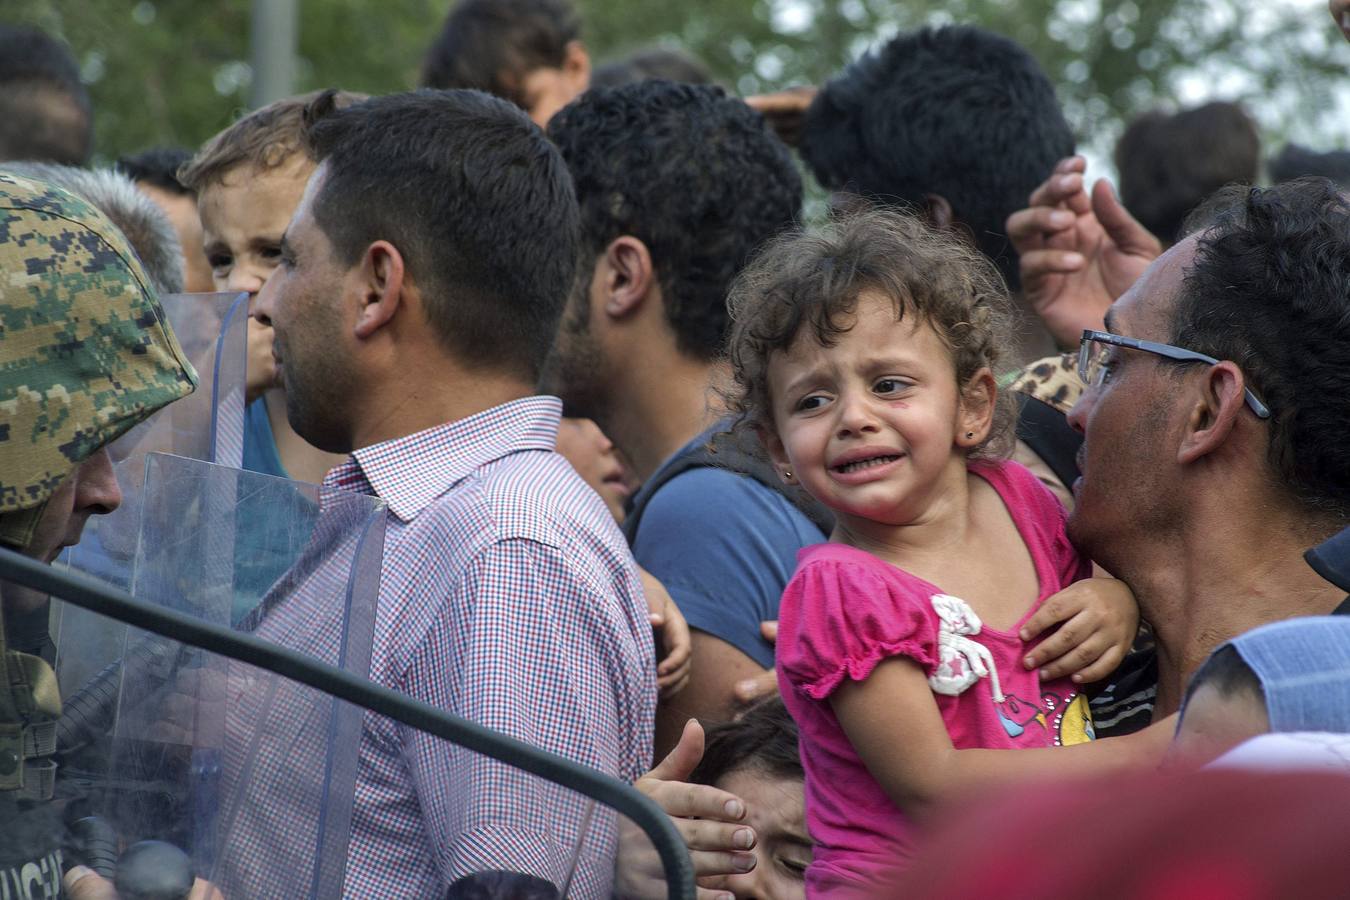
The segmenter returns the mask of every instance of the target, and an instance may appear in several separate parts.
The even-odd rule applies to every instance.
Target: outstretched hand
[[[1030,195],[1029,207],[1012,214],[1007,221],[1007,231],[1019,258],[1023,294],[1062,348],[1075,347],[1084,329],[1103,329],[1106,310],[1143,272],[1162,251],[1161,243],[1124,209],[1108,181],[1098,180],[1089,196],[1084,179],[1086,160],[1076,155],[1059,162],[1051,176]]]
[[[718,788],[686,782],[701,759],[704,749],[704,732],[697,720],[689,719],[676,747],[654,768],[633,785],[669,815],[689,848],[696,878],[751,872],[757,861],[750,851],[758,840],[753,829],[741,823],[747,814],[743,800]],[[659,900],[668,894],[660,859],[644,832],[626,818],[622,820],[614,894],[629,900]],[[700,900],[731,900],[731,893],[700,888],[697,895]]]

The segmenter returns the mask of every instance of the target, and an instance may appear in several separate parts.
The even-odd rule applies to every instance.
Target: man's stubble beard
[[[555,395],[562,399],[566,416],[593,419],[602,430],[608,431],[611,405],[611,380],[609,362],[589,326],[587,315],[589,311],[583,299],[579,303],[575,297],[569,304],[561,322],[558,335],[543,367],[539,388],[540,392]]]

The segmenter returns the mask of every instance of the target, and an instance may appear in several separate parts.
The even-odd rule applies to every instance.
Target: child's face
[[[591,419],[564,417],[560,423],[556,446],[559,453],[564,456],[587,484],[598,493],[617,522],[622,523],[625,516],[625,504],[632,489],[624,466],[614,445]]]
[[[839,515],[892,525],[917,521],[949,487],[952,478],[965,478],[965,448],[980,442],[987,432],[987,417],[962,409],[951,354],[928,322],[911,316],[897,323],[892,302],[880,294],[864,293],[859,299],[853,328],[839,335],[834,347],[821,346],[806,328],[789,351],[772,355],[767,368],[776,438],[767,442],[776,466]]]
[[[220,181],[203,189],[198,198],[205,248],[216,290],[248,292],[251,301],[280,260],[280,241],[315,166],[304,155],[297,154],[280,166],[260,171],[248,164],[229,170]]]
[[[1264,698],[1252,690],[1237,690],[1225,695],[1213,684],[1206,683],[1198,686],[1187,700],[1184,714],[1163,766],[1169,769],[1187,770],[1202,767],[1247,739],[1270,732],[1270,724]]]
[[[813,845],[805,824],[803,783],[798,779],[781,778],[747,767],[734,770],[716,781],[714,786],[742,798],[745,804],[748,825],[752,826],[758,838],[755,848],[756,867],[748,874],[724,876],[718,886],[733,893],[734,897],[761,900],[802,900],[805,896],[804,875],[813,858]]]

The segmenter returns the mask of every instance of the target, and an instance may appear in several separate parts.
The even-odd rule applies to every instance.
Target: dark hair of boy
[[[591,77],[591,87],[614,87],[646,80],[659,79],[690,84],[708,84],[714,81],[712,74],[704,63],[681,50],[657,46],[639,50],[624,58],[603,64],[595,68]]]
[[[1186,701],[1202,686],[1211,685],[1222,697],[1230,697],[1245,692],[1265,702],[1264,691],[1260,680],[1244,660],[1236,648],[1230,644],[1221,647],[1210,656],[1196,672],[1186,690]]]
[[[591,262],[616,238],[629,234],[646,244],[659,279],[666,318],[675,333],[679,351],[699,360],[712,360],[721,353],[729,327],[726,298],[732,279],[759,246],[795,222],[801,207],[802,183],[786,147],[772,134],[759,114],[715,85],[691,85],[653,79],[616,88],[590,90],[551,119],[548,131],[572,173],[581,210],[584,281],[589,279]]]
[[[967,227],[977,247],[995,261],[1011,287],[1018,286],[1017,259],[1005,233],[1007,216],[1024,207],[1031,192],[1044,181],[1058,161],[1074,152],[1074,139],[1048,77],[1028,51],[1010,39],[973,26],[950,26],[904,33],[863,57],[825,85],[807,111],[799,151],[821,184],[829,190],[856,193],[876,201],[906,206],[931,215],[935,198],[949,204],[952,221]]]
[[[574,278],[578,256],[578,215],[571,179],[557,150],[517,107],[478,91],[417,91],[374,98],[339,111],[332,109],[333,93],[325,92],[306,112],[308,146],[326,175],[313,204],[315,219],[344,265],[354,265],[371,242],[387,239],[399,249],[411,279],[423,293],[432,326],[459,359],[536,381]]]
[[[707,731],[704,754],[689,778],[692,783],[712,785],[725,776],[739,770],[748,769],[758,771],[773,778],[803,780],[804,774],[798,747],[798,728],[780,698],[774,697],[760,702],[746,710],[737,720],[712,726]]]
[[[1127,209],[1166,246],[1179,241],[1187,215],[1222,186],[1232,183],[1251,184],[1258,178],[1260,166],[1260,141],[1254,122],[1238,104],[1217,101],[1170,115],[1156,110],[1134,118],[1117,143],[1114,156],[1119,175],[1120,199]]]
[[[179,180],[177,172],[192,158],[192,152],[180,147],[155,147],[130,155],[119,158],[114,165],[114,169],[138,184],[146,184],[173,194],[190,196],[194,193]]]
[[[0,160],[29,160],[79,166],[87,163],[92,149],[92,116],[90,102],[76,63],[66,45],[37,29],[0,25]]]
[[[580,38],[580,18],[568,0],[461,0],[449,14],[438,36],[425,57],[420,79],[420,86],[435,88],[468,88],[481,90],[506,99],[522,107],[527,104],[522,92],[524,76],[537,68],[561,68],[569,45]]]

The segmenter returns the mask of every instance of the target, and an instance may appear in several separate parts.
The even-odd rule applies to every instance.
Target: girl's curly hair
[[[999,375],[1005,349],[1010,345],[1014,313],[1007,290],[995,266],[979,252],[957,238],[929,228],[912,215],[876,208],[867,208],[836,217],[817,233],[801,230],[783,234],[766,245],[736,279],[728,301],[733,321],[729,352],[734,381],[725,400],[738,419],[736,429],[772,430],[774,426],[767,371],[771,354],[788,350],[805,327],[824,346],[831,346],[851,328],[858,301],[863,292],[876,291],[892,300],[897,321],[916,315],[929,323],[950,350],[959,387],[984,366]],[[988,459],[1005,458],[1012,449],[1017,408],[1011,393],[998,391],[991,433],[969,456]]]

